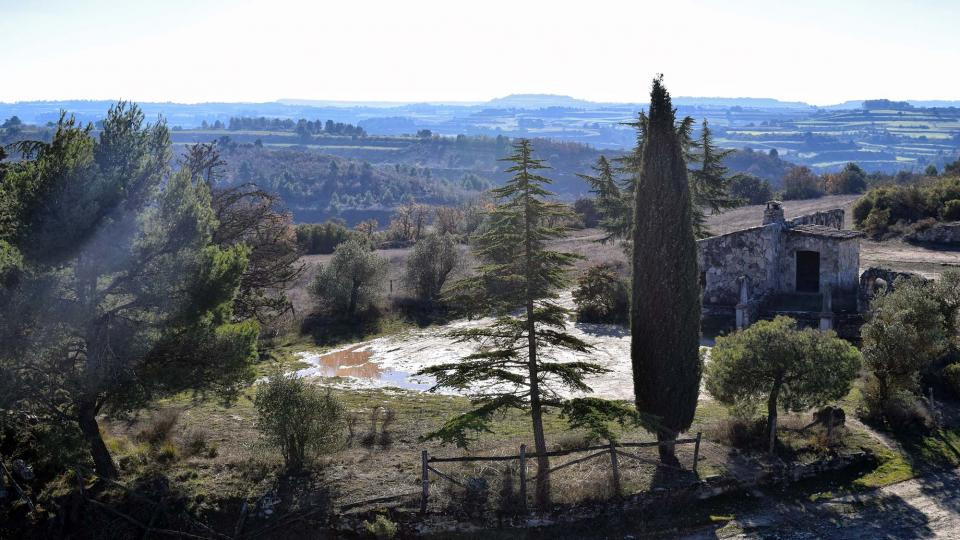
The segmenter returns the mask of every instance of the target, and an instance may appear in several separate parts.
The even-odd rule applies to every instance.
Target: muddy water
[[[411,379],[411,373],[385,367],[373,360],[374,351],[367,348],[362,344],[358,344],[345,349],[335,351],[320,355],[307,353],[301,355],[300,359],[312,367],[298,371],[297,375],[303,377],[331,377],[346,378],[351,381],[350,386],[386,386],[420,390],[425,390],[429,388],[430,384],[418,382]]]

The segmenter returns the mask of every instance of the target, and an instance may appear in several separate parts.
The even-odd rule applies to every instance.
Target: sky
[[[261,102],[287,98],[327,100],[419,102],[481,101],[516,93],[550,93],[603,102],[644,102],[653,76],[661,72],[674,96],[766,97],[824,105],[859,99],[960,99],[960,29],[960,0],[701,0],[624,1],[440,0],[316,0],[312,1],[176,0],[153,1],[77,0],[0,0],[0,101],[83,99],[192,102]]]

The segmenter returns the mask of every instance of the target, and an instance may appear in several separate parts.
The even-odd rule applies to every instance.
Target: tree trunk
[[[538,383],[538,370],[536,362],[536,345],[535,326],[533,318],[532,302],[529,302],[527,311],[528,315],[528,338],[529,372],[531,392],[531,412],[534,440],[537,457],[537,472],[536,505],[541,512],[549,511],[550,503],[549,459],[545,454],[547,450],[546,448]]]
[[[667,428],[662,428],[657,430],[657,439],[659,444],[658,449],[660,462],[666,465],[679,467],[680,463],[675,452],[675,443],[677,436],[676,432]]]
[[[359,293],[360,284],[355,279],[352,285],[349,302],[348,310],[348,314],[352,316],[355,312],[357,306]]]
[[[96,418],[96,407],[91,403],[81,403],[78,407],[78,422],[81,431],[90,448],[90,453],[95,465],[96,473],[103,478],[114,479],[119,478],[119,473],[102,438]]]
[[[768,435],[768,452],[772,455],[775,451],[777,420],[777,402],[779,393],[781,386],[781,382],[778,377],[775,382],[768,401],[768,421],[767,425]]]

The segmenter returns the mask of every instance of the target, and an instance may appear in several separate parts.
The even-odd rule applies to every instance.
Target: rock
[[[956,245],[960,244],[960,222],[939,222],[928,228],[915,231],[905,236],[905,239],[910,242],[917,243],[937,244],[946,245]]]

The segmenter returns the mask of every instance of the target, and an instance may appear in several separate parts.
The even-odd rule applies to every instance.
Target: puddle
[[[432,384],[411,379],[412,373],[382,367],[372,359],[374,352],[370,350],[360,350],[364,345],[357,345],[349,348],[320,355],[307,353],[300,355],[300,360],[311,365],[311,367],[295,372],[298,377],[332,377],[354,379],[358,384],[353,386],[394,387],[418,390],[428,390]]]

